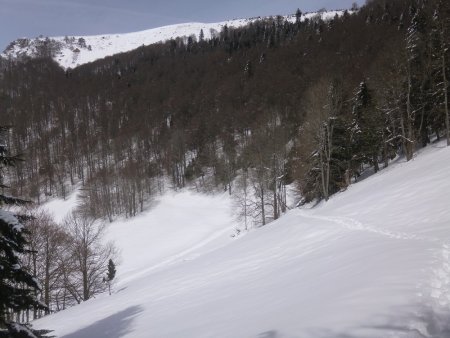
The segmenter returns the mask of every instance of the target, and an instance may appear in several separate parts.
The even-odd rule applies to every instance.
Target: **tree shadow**
[[[347,332],[331,330],[326,328],[311,328],[305,332],[298,336],[287,336],[285,337],[312,338],[374,338],[387,337],[410,338],[450,338],[450,310],[443,310],[445,311],[436,310],[429,306],[420,305],[412,308],[397,308],[399,315],[394,317],[386,317],[374,318],[375,321],[385,323],[383,324],[370,324],[357,326],[349,328]],[[279,331],[271,330],[258,335],[254,338],[285,338]]]
[[[84,338],[88,337],[103,338],[119,338],[123,336],[131,331],[131,324],[133,320],[137,314],[143,311],[140,306],[133,306],[110,316],[104,319],[98,321],[89,326],[67,335],[66,335],[61,338]]]
[[[319,338],[350,338],[373,337],[385,337],[395,335],[395,337],[404,338],[450,338],[450,311],[437,311],[430,306],[420,305],[413,307],[408,310],[402,311],[399,309],[398,313],[404,313],[394,318],[385,317],[384,320],[385,324],[368,325],[363,325],[356,329],[367,331],[368,330],[374,333],[360,336],[360,334],[354,335],[353,333],[333,332],[326,330],[319,330],[314,332],[310,337]]]
[[[396,330],[406,332],[412,337],[412,333],[415,337],[438,338],[450,338],[450,311],[446,310],[442,312],[437,311],[430,307],[422,307],[421,311],[408,318],[410,322],[411,320],[417,324],[420,324],[421,330],[407,326],[390,325],[378,326],[374,326],[375,329],[386,330]]]

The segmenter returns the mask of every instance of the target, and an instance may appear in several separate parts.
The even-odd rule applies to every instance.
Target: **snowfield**
[[[80,305],[36,321],[34,325],[38,328],[54,329],[57,336],[67,338],[273,338],[450,337],[450,212],[448,195],[450,190],[450,149],[441,144],[436,144],[424,150],[409,163],[401,159],[386,169],[354,185],[314,208],[294,209],[277,221],[236,238],[230,236],[233,232],[232,207],[227,195],[211,197],[187,192],[165,195],[154,209],[132,220],[114,223],[109,227],[109,235],[122,250],[122,263],[118,268],[118,281],[111,296],[106,293]]]

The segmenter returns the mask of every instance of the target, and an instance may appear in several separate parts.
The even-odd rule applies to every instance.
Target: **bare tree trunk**
[[[376,174],[379,170],[378,158],[377,154],[373,154],[373,158],[372,159],[374,166],[374,171]]]
[[[443,49],[442,54],[442,67],[443,81],[444,101],[445,120],[446,126],[446,130],[447,146],[450,146],[450,125],[449,121],[448,100],[448,94],[447,89],[448,87],[446,73],[446,64],[445,53],[445,49]]]
[[[273,197],[273,214],[274,220],[278,219],[279,217],[278,207],[278,203],[277,198],[278,198],[277,193],[277,182],[276,175],[274,175],[274,179],[273,186],[274,184]]]
[[[324,162],[322,151],[320,151],[319,154],[320,164],[321,178],[322,188],[322,192],[326,201],[328,201],[328,188],[326,184],[326,180],[325,175],[326,177],[325,171],[327,170],[323,167],[326,165]]]
[[[243,172],[243,182],[244,202],[244,218],[245,230],[248,231],[248,212],[247,208],[248,200],[248,184],[247,186],[248,180],[247,182],[248,178],[247,176],[248,172],[246,167]]]
[[[83,300],[86,301],[90,298],[88,286],[88,272],[87,263],[84,257],[83,260],[83,267],[82,276]]]
[[[47,307],[45,310],[45,315],[49,314],[50,306],[50,294],[49,290],[50,286],[50,274],[49,249],[48,240],[47,238],[46,245],[46,262],[45,267],[44,288],[44,301]]]
[[[407,112],[407,134],[405,146],[406,146],[406,158],[408,162],[413,158],[415,139],[413,127],[414,119],[414,115],[411,102],[411,93],[412,87],[410,70],[408,70],[408,81],[407,102],[406,106]]]
[[[329,119],[326,123],[325,130],[323,131],[321,136],[322,140],[322,149],[319,150],[319,157],[321,165],[320,167],[321,171],[322,190],[325,200],[328,201],[329,197],[329,190],[331,171],[332,146],[332,140],[333,128],[332,123]]]
[[[332,140],[333,128],[332,123],[331,121],[327,121],[327,143],[325,148],[326,150],[326,157],[327,155],[326,162],[326,179],[327,199],[325,200],[328,200],[329,196],[329,189],[330,183],[331,169],[332,147]]]
[[[32,254],[33,264],[33,276],[37,276],[37,253],[35,250]],[[33,313],[34,318],[36,318],[37,314],[37,308],[35,307],[34,306]],[[36,299],[37,297],[37,290],[35,290],[34,292]]]
[[[263,182],[259,182],[261,183],[260,192],[261,211],[262,223],[263,227],[266,223],[265,214],[265,198],[264,193],[265,195],[264,189],[263,185],[262,187]]]

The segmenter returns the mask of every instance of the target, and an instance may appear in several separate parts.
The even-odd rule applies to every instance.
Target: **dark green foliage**
[[[376,105],[368,88],[366,82],[362,82],[354,99],[353,108],[353,120],[350,127],[352,154],[352,168],[353,172],[358,173],[360,168],[365,164],[373,166],[376,173],[379,169],[378,162],[383,146],[383,134],[384,122],[381,113],[377,110]]]
[[[106,277],[107,281],[111,282],[115,277],[116,273],[116,268],[114,263],[111,258],[108,263],[108,268],[107,275]]]
[[[31,325],[24,324],[20,325],[16,323],[8,323],[5,330],[0,330],[0,338],[53,338],[56,336],[48,336],[53,331],[49,330],[36,330],[31,328]]]
[[[39,290],[39,286],[35,278],[23,268],[21,260],[23,255],[27,253],[26,247],[27,243],[25,236],[26,232],[18,217],[7,211],[2,208],[0,210],[0,337],[28,338],[41,337],[42,335],[26,326],[16,323],[12,319],[14,313],[31,309],[45,309],[44,305],[40,303],[36,297],[36,291]],[[6,128],[0,128],[1,132],[0,137],[0,182],[2,181],[7,167],[12,166],[16,163],[16,157],[8,156],[5,141]],[[7,204],[19,205],[27,202],[18,198],[7,197],[2,194],[0,196],[0,206],[2,207]]]
[[[104,283],[105,281],[108,285],[108,289],[110,296],[111,294],[111,284],[116,274],[116,267],[112,259],[109,259],[107,270],[107,274],[105,278],[104,276]]]
[[[295,15],[296,19],[296,23],[299,24],[302,16],[302,11],[299,9],[297,9]]]
[[[332,169],[331,173],[332,177],[331,180],[330,193],[333,194],[347,187],[350,183],[354,154],[351,144],[351,134],[349,131],[350,122],[343,116],[339,116],[334,120],[333,139]]]

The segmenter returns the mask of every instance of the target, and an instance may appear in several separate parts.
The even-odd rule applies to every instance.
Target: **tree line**
[[[81,211],[74,211],[64,219],[61,225],[57,224],[47,211],[30,207],[31,201],[9,196],[1,192],[0,198],[0,337],[17,338],[45,338],[50,330],[35,330],[27,323],[44,315],[61,310],[78,303],[85,301],[106,290],[111,294],[111,284],[117,272],[112,258],[116,259],[116,251],[112,243],[105,244],[103,236],[106,224],[94,219]],[[4,135],[10,131],[8,127],[0,126],[0,183],[2,191],[9,188],[3,182],[5,169],[12,167],[22,160],[19,156],[10,154],[4,141]],[[14,206],[8,210],[8,205]]]
[[[20,62],[3,61],[0,79],[0,107],[3,117],[16,128],[8,142],[16,152],[26,154],[27,161],[17,166],[10,176],[14,192],[40,202],[54,196],[66,197],[75,187],[82,186],[81,202],[85,211],[95,218],[113,219],[119,215],[131,217],[144,210],[156,194],[168,188],[179,189],[189,185],[201,191],[226,190],[235,196],[238,213],[246,226],[259,226],[278,218],[286,209],[286,185],[295,183],[303,202],[326,199],[358,179],[364,171],[383,169],[396,155],[412,159],[416,150],[439,138],[449,138],[448,97],[448,49],[449,3],[439,0],[373,0],[354,13],[346,12],[326,21],[319,15],[305,20],[299,10],[293,20],[276,17],[259,20],[239,29],[227,27],[207,41],[200,34],[146,47],[64,71],[47,57]]]

